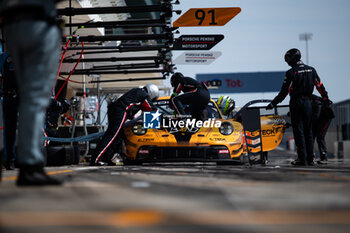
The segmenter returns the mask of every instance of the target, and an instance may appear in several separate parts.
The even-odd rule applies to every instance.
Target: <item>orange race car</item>
[[[215,102],[212,99],[203,113],[203,121],[197,121],[186,116],[181,118],[173,116],[173,111],[169,106],[169,101],[170,97],[160,97],[154,104],[158,108],[157,112],[144,113],[141,119],[128,122],[124,128],[124,137],[122,149],[123,161],[124,165],[140,164],[147,162],[174,162],[178,161],[215,162],[222,164],[243,163],[243,155],[258,152],[257,145],[262,142],[262,149],[264,153],[274,149],[278,146],[282,139],[284,133],[285,121],[278,115],[261,116],[261,140],[258,138],[254,138],[258,132],[248,132],[244,130],[243,124],[236,119],[224,119]]]

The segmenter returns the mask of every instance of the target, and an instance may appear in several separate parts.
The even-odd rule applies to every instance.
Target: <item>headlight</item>
[[[142,135],[146,134],[147,130],[144,128],[143,128],[142,124],[135,124],[133,127],[133,133],[137,135]]]
[[[233,130],[233,125],[231,123],[227,122],[223,122],[221,125],[221,127],[219,129],[220,133],[224,135],[228,135],[232,134]]]

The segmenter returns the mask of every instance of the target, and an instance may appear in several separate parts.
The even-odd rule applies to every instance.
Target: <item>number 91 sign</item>
[[[241,8],[237,7],[230,7],[232,8],[226,7],[228,8],[193,8],[189,9],[186,13],[181,16],[173,23],[173,27],[185,27],[206,26],[223,26],[238,14],[241,12]]]

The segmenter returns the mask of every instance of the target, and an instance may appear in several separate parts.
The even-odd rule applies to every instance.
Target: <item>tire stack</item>
[[[80,151],[78,146],[76,145],[70,146],[72,145],[65,145],[59,146],[61,145],[57,145],[55,146],[47,146],[45,152],[44,150],[44,155],[46,151],[46,167],[47,166],[58,166],[71,165],[75,165],[79,164],[80,158]]]

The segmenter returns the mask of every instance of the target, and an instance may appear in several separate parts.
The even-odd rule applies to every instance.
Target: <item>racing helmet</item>
[[[144,88],[148,94],[151,100],[154,101],[159,97],[159,90],[157,86],[153,84],[147,84]]]
[[[227,115],[235,108],[235,101],[228,96],[222,96],[217,100],[217,104],[220,109],[222,113],[222,114]]]
[[[185,76],[181,73],[179,72],[177,72],[173,74],[170,81],[171,81],[171,85],[174,86],[176,85],[176,81],[181,79]]]
[[[301,53],[298,49],[294,48],[293,48],[289,50],[288,50],[285,55],[284,58],[288,65],[292,66],[296,64],[299,60],[300,62],[301,57]]]

